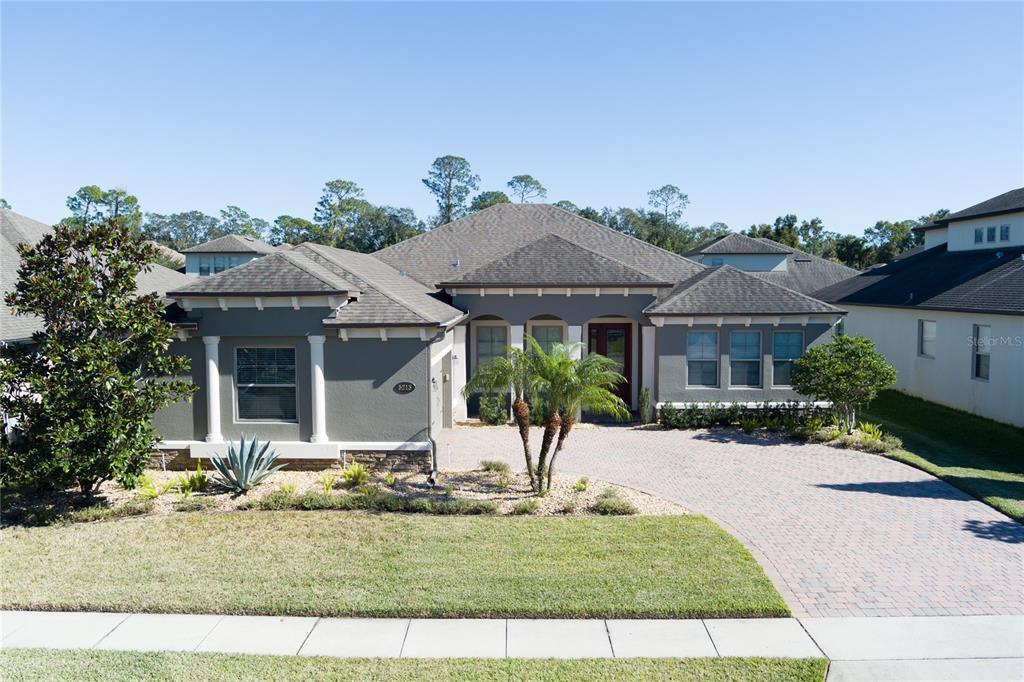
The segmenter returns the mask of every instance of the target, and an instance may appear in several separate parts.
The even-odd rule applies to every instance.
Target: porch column
[[[510,325],[510,329],[509,346],[519,349],[524,349],[525,337],[525,325],[514,325]]]
[[[220,443],[224,440],[221,432],[220,405],[219,336],[203,336],[203,340],[205,347],[206,373],[207,422],[208,432],[205,438],[206,442]]]
[[[583,328],[582,325],[569,325],[567,331],[568,334],[567,339],[568,344],[582,343],[582,332]],[[578,359],[582,357],[582,347],[576,347],[572,352],[572,356],[574,359]]]
[[[641,326],[642,344],[642,353],[641,357],[642,367],[641,387],[645,387],[649,390],[651,403],[652,406],[657,403],[657,397],[655,393],[655,369],[656,365],[655,354],[655,343],[656,327],[652,326]]]
[[[310,441],[314,443],[322,443],[327,442],[326,423],[324,362],[324,351],[325,335],[309,335],[308,340],[310,347],[313,429]]]

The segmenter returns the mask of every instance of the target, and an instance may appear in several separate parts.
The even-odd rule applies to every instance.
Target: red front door
[[[627,323],[602,323],[598,324],[590,323],[589,328],[589,337],[588,352],[601,354],[615,361],[619,366],[619,372],[627,379],[617,387],[616,394],[625,402],[627,406],[631,405],[631,368],[632,364],[631,335],[631,326]]]

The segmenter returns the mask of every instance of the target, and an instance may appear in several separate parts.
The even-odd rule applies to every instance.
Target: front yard
[[[339,681],[432,679],[437,680],[528,680],[532,681],[647,680],[732,680],[738,682],[819,682],[824,679],[827,665],[825,659],[793,659],[747,658],[553,660],[506,659],[337,659],[333,658],[132,652],[15,650],[0,652],[0,660],[7,680],[18,682],[70,679],[83,681],[104,680],[172,679],[183,682],[232,681],[242,679],[271,679],[283,682],[328,679]]]
[[[789,610],[757,563],[740,543],[704,517],[692,515],[594,518],[524,517],[448,517],[320,511],[186,513],[37,528],[14,527],[0,531],[0,561],[5,573],[0,590],[0,607],[9,609],[396,617],[667,617],[786,616]]]
[[[879,423],[885,431],[895,434],[903,440],[903,449],[886,453],[890,457],[919,468],[974,496],[1021,523],[1024,519],[1024,430],[996,422],[893,391],[885,391],[864,412],[864,419]]]

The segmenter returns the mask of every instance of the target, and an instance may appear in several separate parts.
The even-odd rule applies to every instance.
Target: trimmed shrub
[[[630,502],[622,499],[614,489],[609,488],[604,490],[590,507],[591,511],[603,515],[633,515],[638,513],[637,508]]]
[[[342,484],[348,488],[353,488],[367,484],[370,480],[370,472],[366,466],[358,462],[351,462],[342,470],[341,475]]]
[[[512,515],[530,515],[535,513],[539,510],[540,502],[535,498],[529,498],[520,501],[514,505],[511,511]]]
[[[505,400],[504,396],[480,396],[479,411],[481,421],[490,425],[502,425],[507,422],[508,414],[505,405]]]

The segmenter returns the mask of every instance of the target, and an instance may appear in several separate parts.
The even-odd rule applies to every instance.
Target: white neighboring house
[[[265,255],[275,253],[276,248],[256,238],[239,235],[227,235],[184,250],[185,262],[185,274],[192,277],[206,277],[238,266]]]
[[[818,292],[817,298],[837,304],[849,311],[845,323],[845,333],[870,337],[898,372],[896,388],[908,394],[1010,424],[1024,427],[1024,188],[1016,189],[949,215],[935,223],[917,228],[924,232],[924,245],[885,266],[877,267]]]

